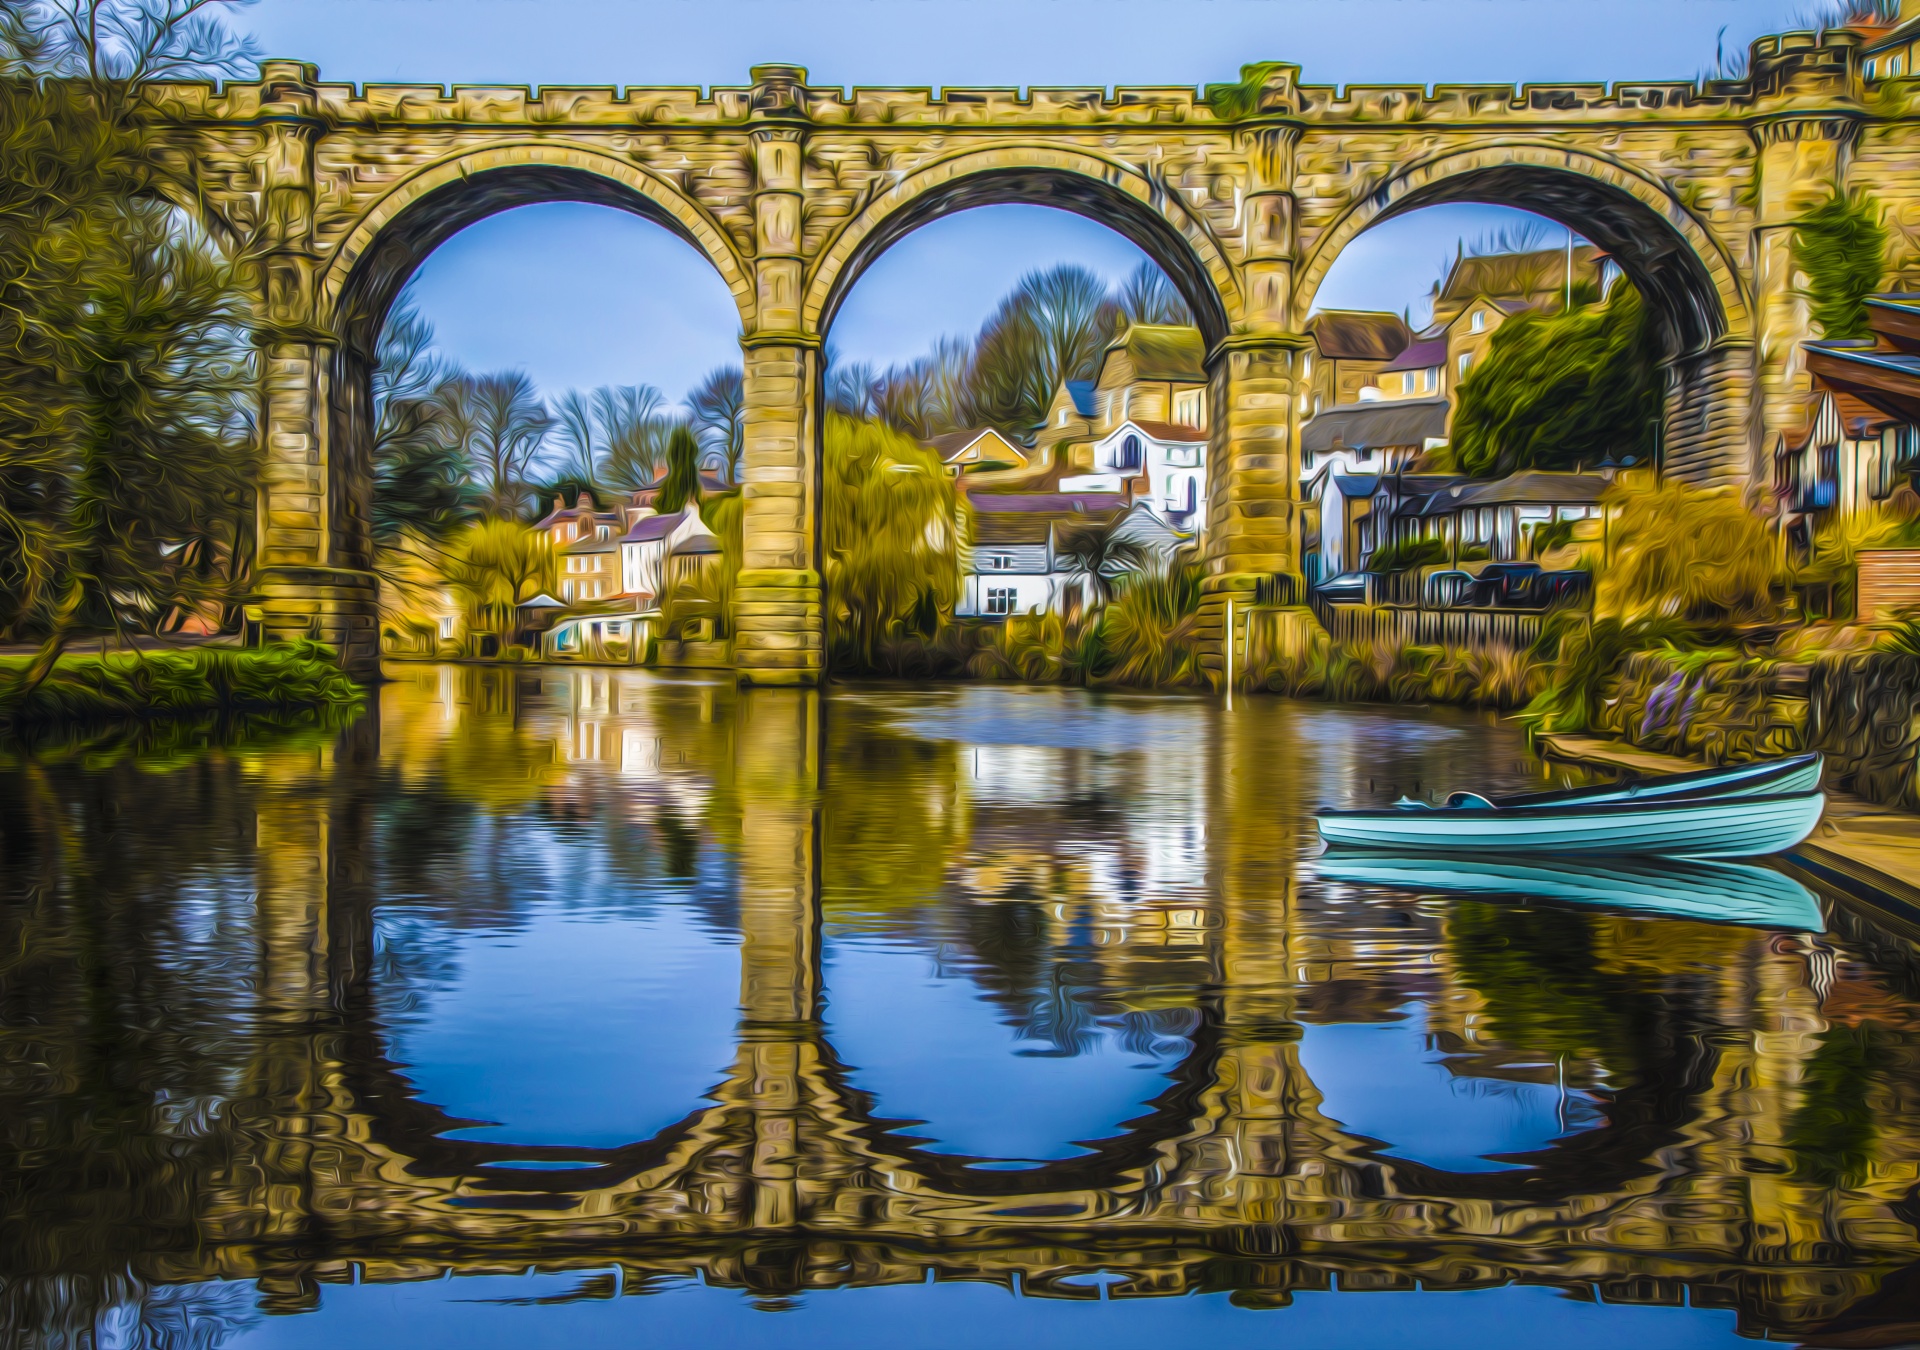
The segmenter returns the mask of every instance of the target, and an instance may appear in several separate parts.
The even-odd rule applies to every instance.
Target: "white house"
[[[690,507],[680,511],[662,514],[646,508],[638,510],[629,529],[619,540],[621,594],[637,598],[637,610],[643,611],[657,608],[672,578],[668,570],[668,557],[697,540],[712,540],[712,533],[704,524],[697,509]]]
[[[1130,504],[1122,492],[1049,493],[980,495],[973,498],[973,542],[970,571],[963,573],[957,615],[994,617],[1051,611],[1074,613],[1088,602],[1084,575],[1061,551],[1061,532],[1078,522],[1119,520],[1118,535],[1163,558],[1187,541],[1144,501]]]
[[[1203,526],[1207,499],[1206,468],[1207,433],[1197,427],[1128,417],[1093,445],[1093,471],[1060,479],[1060,493],[1089,492],[1132,494],[1135,501],[1146,504],[1177,532],[1197,531]]]

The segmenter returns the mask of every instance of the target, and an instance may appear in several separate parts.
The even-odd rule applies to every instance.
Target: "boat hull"
[[[1826,926],[1816,897],[1798,881],[1770,868],[1737,863],[1655,858],[1590,861],[1574,858],[1528,859],[1497,855],[1444,855],[1405,857],[1376,852],[1331,852],[1316,860],[1316,872],[1325,879],[1427,893],[1516,896],[1697,920],[1794,931],[1820,932]]]
[[[1792,849],[1814,831],[1825,807],[1823,793],[1801,795],[1607,803],[1515,810],[1473,807],[1420,810],[1323,811],[1316,817],[1321,836],[1330,845],[1404,852],[1605,855],[1644,854],[1699,858],[1733,858],[1762,856]]]
[[[1776,796],[1803,795],[1820,789],[1824,763],[1821,754],[1810,753],[1780,759],[1700,770],[1606,786],[1536,794],[1500,799],[1497,804],[1506,809],[1537,809],[1549,806],[1630,802],[1685,798]]]

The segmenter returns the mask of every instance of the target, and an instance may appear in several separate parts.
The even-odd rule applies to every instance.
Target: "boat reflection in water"
[[[1823,893],[1819,907],[1783,874],[1731,865],[1321,858],[1314,805],[1383,806],[1473,766],[1489,793],[1579,785],[1501,722],[1443,710],[1350,708],[991,687],[740,691],[724,680],[636,672],[397,667],[366,717],[335,735],[0,763],[0,1345],[28,1350],[258,1350],[271,1346],[1047,1346],[1708,1345],[1754,1338],[1878,1345],[1904,1335],[1920,1252],[1920,959],[1911,943]]]
[[[1817,898],[1803,884],[1772,868],[1746,864],[1652,858],[1608,860],[1515,858],[1499,855],[1454,855],[1401,858],[1373,851],[1331,851],[1315,861],[1315,871],[1324,878],[1356,884],[1444,894],[1499,895],[1608,907],[1631,912],[1774,929],[1819,932],[1826,927]]]

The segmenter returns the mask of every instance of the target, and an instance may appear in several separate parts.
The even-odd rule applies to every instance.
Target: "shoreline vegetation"
[[[358,711],[365,693],[344,671],[333,649],[317,641],[301,640],[252,648],[200,647],[162,651],[126,650],[92,654],[64,653],[41,680],[29,682],[34,655],[0,656],[0,725],[16,732],[58,724],[204,717],[210,714],[256,714],[316,710],[329,713]]]

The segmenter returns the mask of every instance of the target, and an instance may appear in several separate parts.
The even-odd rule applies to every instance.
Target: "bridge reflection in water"
[[[1537,903],[1383,890],[1319,875],[1308,813],[1321,799],[1375,800],[1472,776],[1500,787],[1540,774],[1508,729],[1465,717],[1258,703],[1228,715],[1202,702],[1025,690],[751,691],[607,670],[535,675],[415,667],[381,691],[381,707],[329,743],[227,750],[175,768],[39,766],[5,777],[5,872],[0,1272],[10,1335],[53,1343],[148,1289],[249,1278],[271,1312],[312,1308],[325,1285],[542,1270],[616,1273],[623,1290],[684,1276],[777,1301],[813,1290],[968,1279],[1070,1301],[1226,1291],[1240,1307],[1282,1307],[1300,1292],[1548,1286],[1590,1300],[1735,1309],[1742,1333],[1885,1345],[1911,1333],[1920,1149],[1915,961],[1905,940],[1835,907],[1825,937]],[[700,1096],[652,1101],[672,1123],[643,1139],[525,1127],[493,1110],[527,1089],[499,1065],[435,1067],[436,1027],[474,943],[525,937],[532,893],[603,923],[610,895],[677,915],[738,957],[737,1021]],[[597,1021],[563,968],[533,975],[526,1016],[580,1018],[551,1072],[645,1093],[696,1070],[647,1057],[699,1023],[712,988],[692,980],[683,1025],[658,999]],[[666,940],[644,926],[623,937],[643,966]]]

